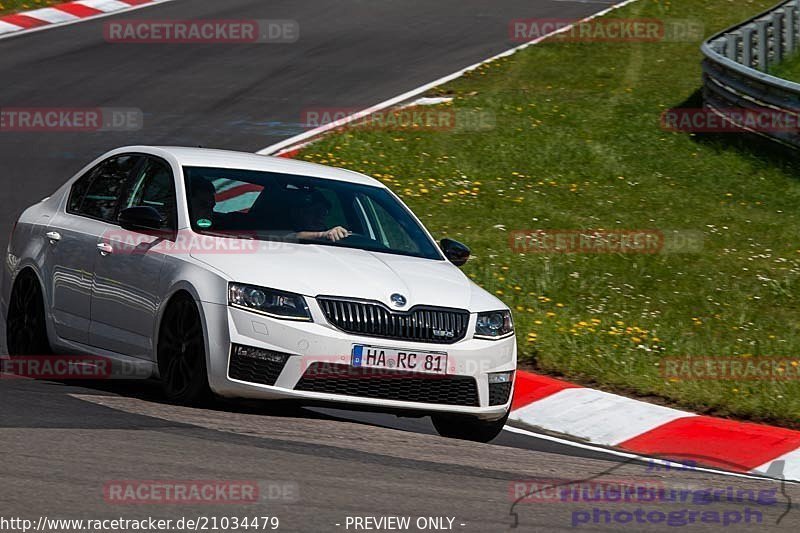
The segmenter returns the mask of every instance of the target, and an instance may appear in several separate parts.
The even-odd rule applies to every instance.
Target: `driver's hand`
[[[336,242],[349,236],[350,232],[342,226],[337,226],[323,233],[323,237],[332,241]]]

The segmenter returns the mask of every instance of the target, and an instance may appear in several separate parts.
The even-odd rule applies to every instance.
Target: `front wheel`
[[[507,421],[509,414],[508,412],[501,418],[496,420],[488,421],[465,415],[437,414],[432,415],[433,424],[439,434],[444,437],[460,439],[486,443],[492,440],[501,432]]]
[[[187,295],[178,295],[169,303],[164,315],[159,333],[157,349],[158,366],[164,392],[168,401],[184,405],[202,405],[208,403],[213,397],[209,386],[206,365],[204,335],[200,315],[192,298]]]

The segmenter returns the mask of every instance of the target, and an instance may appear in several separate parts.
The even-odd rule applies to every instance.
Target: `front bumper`
[[[433,412],[466,414],[489,420],[503,417],[510,407],[513,390],[503,405],[490,405],[489,373],[516,370],[516,342],[514,337],[493,341],[472,338],[476,316],[472,314],[466,339],[450,345],[358,336],[341,331],[329,324],[315,303],[310,305],[314,322],[301,322],[276,319],[223,305],[203,302],[202,307],[207,330],[209,383],[213,391],[220,396],[262,399],[292,399],[313,402],[330,402],[390,410]],[[431,352],[448,352],[449,375],[475,378],[477,389],[477,405],[461,405],[385,399],[295,389],[308,368],[315,363],[349,365],[354,344],[370,345]],[[232,343],[288,354],[289,358],[272,386],[230,378],[229,370]]]

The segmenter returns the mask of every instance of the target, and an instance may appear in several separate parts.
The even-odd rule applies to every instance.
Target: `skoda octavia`
[[[53,353],[97,356],[161,379],[168,400],[192,405],[214,396],[265,399],[288,399],[388,411],[406,415],[430,415],[440,435],[486,441],[499,434],[509,413],[516,365],[516,346],[510,309],[468,279],[458,268],[468,260],[469,248],[448,238],[436,243],[417,218],[384,184],[358,173],[303,162],[232,152],[192,148],[135,146],[114,150],[93,161],[51,196],[24,211],[14,226],[4,263],[0,298],[7,326],[7,346],[12,357]]]

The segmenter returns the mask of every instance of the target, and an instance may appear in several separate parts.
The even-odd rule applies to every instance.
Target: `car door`
[[[157,313],[162,297],[159,291],[161,271],[167,254],[173,249],[174,231],[177,226],[175,186],[172,169],[166,161],[153,156],[146,156],[143,164],[129,184],[119,210],[135,206],[149,206],[159,210],[166,222],[162,231],[144,232],[125,230],[117,226],[99,237],[97,244],[101,248],[95,263],[95,277],[91,299],[91,319],[89,339],[91,345],[118,353],[148,359],[153,358],[154,348],[153,332]]]
[[[46,231],[46,237],[49,243],[44,262],[45,276],[49,283],[49,305],[53,319],[56,333],[62,339],[88,344],[91,313],[91,290],[94,276],[93,271],[97,254],[96,247],[98,238],[106,228],[106,220],[112,220],[116,215],[118,194],[122,191],[132,172],[139,164],[140,158],[134,155],[122,155],[110,158],[95,166],[74,182],[65,204],[51,219]]]

